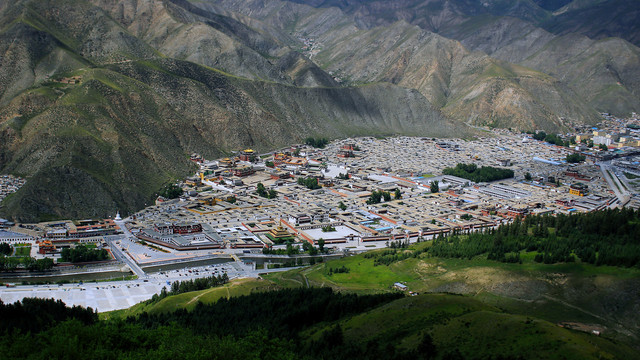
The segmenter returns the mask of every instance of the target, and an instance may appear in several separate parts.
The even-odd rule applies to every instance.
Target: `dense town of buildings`
[[[566,214],[626,206],[640,207],[640,156],[634,147],[582,148],[578,145],[560,146],[533,139],[535,134],[521,134],[496,129],[473,139],[441,139],[399,136],[383,138],[367,137],[337,140],[321,149],[306,145],[296,145],[262,154],[248,148],[215,161],[192,153],[191,160],[198,164],[198,172],[177,184],[183,195],[173,199],[158,197],[153,205],[123,219],[117,213],[112,219],[96,220],[58,221],[34,224],[17,224],[0,218],[0,242],[10,243],[15,249],[14,257],[27,254],[36,259],[53,258],[59,265],[43,279],[107,278],[122,277],[131,271],[139,279],[109,286],[125,295],[117,297],[101,288],[82,287],[88,295],[79,297],[68,292],[76,287],[48,289],[71,303],[108,310],[126,307],[151,296],[169,282],[224,270],[234,277],[254,277],[265,271],[278,271],[281,265],[313,263],[320,256],[329,257],[389,246],[390,241],[415,241],[453,232],[457,229],[475,231],[533,214]],[[510,169],[515,177],[485,183],[443,174],[444,168],[453,168],[459,163]],[[61,251],[80,246],[107,250],[111,259],[77,267],[61,261]],[[2,297],[42,296],[36,287],[21,292],[3,293]],[[25,181],[5,175],[2,183],[18,188]],[[584,155],[584,162],[567,163],[567,155]],[[25,271],[23,276],[37,282],[42,279]],[[608,125],[607,134],[622,130]],[[561,137],[568,140],[576,134],[565,134]],[[631,128],[630,137],[638,134]]]
[[[493,227],[519,216],[580,212],[624,206],[639,207],[640,163],[632,149],[581,149],[579,145],[566,147],[535,140],[531,134],[518,134],[505,130],[494,130],[492,134],[474,139],[439,139],[401,136],[384,138],[367,137],[338,140],[321,149],[299,144],[262,155],[249,148],[217,160],[207,160],[195,153],[190,158],[200,166],[198,172],[179,184],[184,194],[176,199],[157,198],[155,204],[131,215],[124,223],[119,218],[96,221],[89,220],[17,225],[5,220],[0,221],[0,241],[33,244],[33,255],[54,256],[63,248],[85,243],[108,245],[106,240],[124,232],[139,245],[114,248],[142,266],[201,258],[261,252],[263,248],[280,249],[305,243],[345,252],[386,246],[391,241],[425,238],[457,230],[474,230]],[[444,169],[460,163],[511,169],[515,177],[487,183],[477,183],[452,175],[441,175]],[[576,164],[566,163],[567,154],[585,154],[586,161]],[[607,134],[594,130],[588,141]],[[631,145],[637,140],[630,134],[622,142]],[[577,135],[577,143],[583,142],[582,135]]]

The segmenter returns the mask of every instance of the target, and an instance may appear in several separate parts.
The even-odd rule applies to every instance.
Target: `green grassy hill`
[[[390,264],[375,266],[371,253],[351,256],[303,269],[298,269],[283,273],[268,274],[264,277],[282,287],[317,286],[328,286],[340,291],[363,293],[388,292],[395,282],[402,282],[408,286],[408,290],[420,293],[447,293],[462,294],[511,314],[536,317],[553,323],[572,322],[596,326],[612,337],[627,341],[638,338],[640,331],[636,309],[640,303],[635,288],[640,285],[640,270],[575,263],[546,265],[533,262],[533,254],[523,256],[524,264],[510,264],[487,260],[485,255],[478,256],[471,260],[459,259],[444,259],[431,257],[426,253]],[[350,269],[348,273],[329,273],[329,269],[344,267]],[[411,246],[408,251],[429,247],[429,242]]]
[[[640,305],[640,271],[638,267],[637,212],[630,210],[609,210],[563,217],[530,216],[482,233],[456,234],[414,244],[392,242],[390,248],[375,250],[285,272],[268,274],[258,280],[237,280],[221,287],[173,296],[103,315],[104,319],[127,319],[145,325],[179,324],[198,331],[238,335],[249,329],[261,328],[292,339],[297,350],[310,358],[421,359],[605,359],[638,358],[640,332],[638,312]],[[408,287],[403,293],[395,288],[398,282]],[[193,289],[176,283],[177,288]],[[590,252],[590,248],[597,248],[597,255]]]
[[[344,343],[361,344],[378,344],[378,349],[384,349],[387,344],[393,344],[397,349],[407,351],[420,348],[426,333],[432,338],[434,348],[430,354],[435,358],[487,359],[491,358],[528,359],[575,359],[637,357],[635,350],[600,337],[559,327],[552,323],[531,317],[510,314],[469,297],[444,294],[428,294],[398,300],[369,311],[338,322],[342,330]],[[337,324],[329,324],[315,327],[304,332],[303,337],[308,337],[309,341],[319,340],[324,332],[330,331]]]
[[[600,337],[592,334],[591,329],[603,329],[592,324],[582,326],[580,332],[544,319],[550,315],[542,313],[540,317],[529,314],[523,315],[524,306],[507,309],[504,303],[489,298],[487,294],[463,295],[433,293],[401,298],[372,309],[334,320],[321,322],[300,331],[297,348],[311,358],[320,353],[325,358],[399,359],[411,357],[425,359],[481,359],[504,358],[533,359],[633,359],[637,358],[637,350],[629,346],[628,337],[621,340],[606,330]],[[306,272],[298,270],[271,276],[274,281],[245,279],[234,281],[221,287],[171,296],[151,305],[139,304],[129,309],[101,314],[101,320],[123,319],[129,316],[139,317],[143,323],[175,318],[172,312],[182,309],[209,313],[197,303],[214,305],[218,300],[253,294],[255,306],[262,307],[259,293],[286,287],[300,288],[311,277],[310,284],[314,284],[313,269],[318,270],[319,266]],[[384,272],[379,272],[368,277],[352,274],[336,274],[344,277],[339,281],[343,286],[341,292],[363,291],[355,285],[357,278],[375,287],[370,292],[389,292],[384,279],[380,280],[377,288],[373,279]],[[353,258],[327,262],[328,266],[357,265]],[[409,269],[395,268],[389,274],[407,274]],[[287,309],[271,308],[272,312],[281,312]],[[564,319],[572,319],[572,314],[564,313]],[[371,270],[364,265],[360,270]],[[546,310],[553,313],[552,306]]]

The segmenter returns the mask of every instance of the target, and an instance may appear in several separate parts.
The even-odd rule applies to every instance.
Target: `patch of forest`
[[[433,240],[431,246],[409,247],[409,242],[391,242],[388,249],[363,254],[365,258],[374,258],[374,266],[389,265],[410,258],[416,258],[425,253],[434,257],[471,259],[477,256],[486,254],[488,260],[492,260],[509,263],[522,263],[521,253],[535,253],[532,258],[535,262],[547,264],[581,262],[599,266],[603,265],[623,267],[640,267],[640,212],[632,209],[614,209],[568,215],[560,214],[556,216],[545,215],[529,216],[525,218],[516,218],[512,223],[500,225],[497,229],[487,229],[481,232],[466,232],[454,231],[452,235],[446,236],[440,235]]]
[[[78,263],[83,262],[102,261],[107,260],[110,258],[107,251],[104,249],[93,249],[88,247],[84,245],[79,245],[74,248],[64,248],[61,253],[61,261],[66,262]]]
[[[0,353],[3,359],[234,359],[373,359],[377,360],[406,359],[461,359],[612,358],[634,358],[634,350],[623,344],[610,341],[606,338],[562,329],[551,323],[523,316],[511,315],[467,297],[444,294],[432,294],[409,298],[397,293],[374,295],[341,294],[325,287],[257,293],[242,297],[219,300],[216,304],[199,305],[191,311],[180,310],[170,313],[98,321],[96,313],[90,309],[67,307],[59,301],[40,299],[27,299],[12,305],[0,304]],[[530,348],[541,348],[534,353]],[[478,341],[484,342],[478,349]]]
[[[163,314],[144,313],[137,317],[99,321],[94,310],[77,307],[65,307],[62,302],[49,299],[25,299],[21,302],[7,305],[0,302],[0,352],[4,358],[109,359],[180,359],[184,358],[207,359],[311,359],[326,358],[324,354],[345,347],[341,333],[327,332],[321,341],[336,341],[332,343],[309,342],[299,337],[299,332],[316,324],[335,321],[358,314],[403,297],[399,292],[374,295],[339,294],[328,288],[312,288],[307,289],[289,289],[219,300],[215,303],[206,305],[199,303],[193,311],[179,310]],[[409,358],[415,352],[395,351],[385,358],[392,359]]]
[[[433,256],[448,258],[465,258],[470,259],[478,255],[487,254],[487,259],[505,262],[521,262],[520,252],[536,252],[535,261],[547,264],[580,261],[591,264],[627,267],[638,267],[640,263],[640,212],[632,209],[616,209],[570,215],[559,214],[555,216],[543,215],[515,219],[512,223],[502,225],[495,229],[490,229],[480,233],[458,234],[447,237],[438,236],[427,252]]]
[[[513,170],[488,166],[483,166],[478,168],[476,164],[468,164],[458,163],[455,168],[446,168],[442,171],[444,175],[448,175],[455,176],[476,182],[488,182],[500,180],[508,178],[512,178],[514,174]]]

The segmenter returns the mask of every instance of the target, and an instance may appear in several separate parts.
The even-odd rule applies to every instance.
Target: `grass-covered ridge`
[[[557,249],[565,249],[565,244],[558,237],[553,247],[540,245],[539,251],[519,250],[519,261],[513,262],[504,261],[509,256],[508,242],[496,243],[497,247],[492,248],[494,242],[486,240],[478,247],[472,244],[467,247],[463,246],[468,240],[465,235],[447,245],[448,239],[425,242],[393,249],[378,250],[284,273],[270,274],[265,277],[282,287],[317,286],[329,286],[340,291],[363,293],[390,292],[395,282],[401,282],[408,286],[408,290],[420,293],[448,292],[467,295],[511,314],[537,317],[554,323],[573,322],[599,325],[611,336],[622,339],[637,339],[640,334],[637,315],[633,309],[640,304],[640,299],[634,289],[640,285],[640,270],[636,267],[625,267],[591,264],[576,257],[575,261],[565,262],[558,257],[557,263],[545,263],[544,258],[553,259]],[[346,268],[349,272],[331,273],[328,268]],[[507,255],[504,259],[498,256],[488,258],[492,251],[496,254]],[[449,255],[441,251],[445,245],[451,247]],[[542,255],[542,260],[536,261],[536,255]],[[488,241],[489,247],[484,247]]]
[[[344,294],[318,288],[279,290],[220,300],[208,305],[200,303],[188,311],[183,309],[160,313],[140,313],[137,317],[119,318],[99,321],[93,312],[75,308],[56,312],[58,316],[52,318],[48,309],[55,305],[52,300],[27,300],[31,322],[9,322],[7,317],[0,318],[0,328],[3,332],[0,342],[0,351],[13,359],[44,356],[62,358],[71,356],[140,359],[150,358],[299,359],[438,359],[464,358],[487,359],[496,357],[528,359],[551,358],[565,359],[634,358],[636,353],[630,347],[607,338],[570,330],[531,316],[514,315],[470,297],[445,294],[430,294],[407,298],[398,293],[367,295]],[[0,305],[0,313],[14,311],[13,306]]]

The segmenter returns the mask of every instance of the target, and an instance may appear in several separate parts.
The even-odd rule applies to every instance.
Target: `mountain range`
[[[640,108],[640,53],[637,26],[638,2],[585,0],[565,1],[498,1],[444,0],[356,1],[204,0],[20,0],[0,4],[0,171],[28,178],[26,185],[3,201],[0,214],[23,221],[104,216],[132,212],[148,204],[161,187],[194,171],[188,157],[193,151],[212,158],[249,146],[264,152],[312,136],[334,137],[400,134],[445,137],[471,137],[479,125],[527,130],[563,131],[580,124],[595,124],[601,111],[623,115]]]

